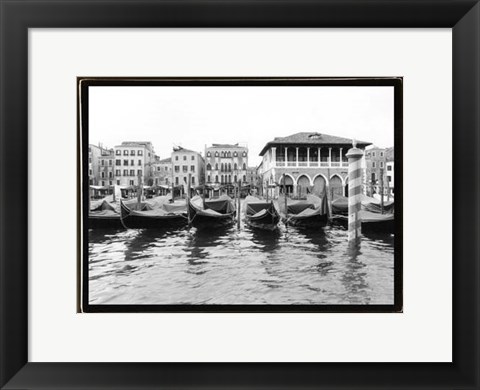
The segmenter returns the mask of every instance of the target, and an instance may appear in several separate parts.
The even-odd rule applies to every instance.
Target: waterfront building
[[[141,178],[141,183],[144,185],[153,185],[153,175],[155,159],[155,155],[153,146],[151,142],[135,142],[129,141],[127,142],[123,142],[114,148],[115,152],[115,184],[123,187],[136,186],[139,184],[138,179]]]
[[[115,185],[114,171],[114,162],[115,158],[114,153],[114,149],[109,149],[101,148],[100,154],[98,158],[98,167],[99,175],[98,182],[100,186],[106,187],[110,187]]]
[[[172,182],[172,161],[171,157],[165,159],[161,159],[156,155],[156,160],[153,166],[154,184],[164,186],[170,186]]]
[[[205,147],[205,161],[206,165],[205,176],[205,180],[206,184],[213,186],[232,184],[236,183],[240,180],[243,184],[247,184],[248,162],[248,147],[237,143],[235,144],[213,144],[209,147]]]
[[[110,160],[113,152],[112,149],[103,148],[102,144],[96,145],[90,144],[88,149],[89,153],[89,167],[88,165],[89,183],[90,185],[99,186],[108,186],[110,182],[114,180],[113,177],[113,169],[108,169],[109,165],[114,163],[113,162],[109,163],[109,158]],[[112,174],[110,177],[109,172],[112,172]]]
[[[285,173],[285,185],[287,193],[295,195],[302,195],[307,193],[322,194],[328,188],[330,196],[341,195],[348,195],[348,159],[345,155],[352,146],[352,139],[344,138],[316,132],[301,132],[285,137],[277,137],[272,141],[268,142],[261,151],[262,162],[257,169],[262,181],[262,193],[266,193],[267,187],[275,191],[269,195],[277,196],[279,192],[283,191],[283,176]],[[371,143],[357,140],[356,147],[363,150]],[[361,166],[365,167],[365,162],[363,157]]]
[[[393,179],[393,156],[394,148],[381,148],[373,146],[366,150],[365,158],[366,162],[366,182],[369,195],[380,194],[381,190],[380,186],[383,179],[384,194],[387,194],[389,183],[389,177],[388,172],[391,172],[390,178]],[[391,161],[390,167],[391,171],[388,170],[387,163]],[[391,186],[393,187],[393,182]]]
[[[198,152],[181,147],[177,147],[173,149],[171,156],[171,163],[173,171],[174,186],[179,186],[183,185],[183,188],[186,189],[188,184],[188,175],[191,174],[191,184],[192,188],[204,183],[205,162],[201,154]]]

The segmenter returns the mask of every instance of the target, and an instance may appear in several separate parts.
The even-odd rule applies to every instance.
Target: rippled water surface
[[[279,231],[273,232],[251,229],[242,222],[239,230],[236,225],[215,229],[182,228],[175,230],[149,230],[145,229],[113,230],[89,230],[89,300],[91,304],[393,304],[393,254],[394,236],[387,234],[363,237],[357,254],[353,255],[348,251],[347,232],[343,227],[333,225],[313,230],[304,230],[280,225]]]

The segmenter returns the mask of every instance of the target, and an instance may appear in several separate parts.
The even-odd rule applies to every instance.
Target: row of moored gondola
[[[90,228],[163,228],[178,227],[189,224],[196,226],[211,227],[232,224],[236,218],[236,211],[234,201],[225,195],[212,199],[204,199],[200,196],[195,196],[188,200],[177,200],[173,202],[167,197],[158,197],[151,200],[139,202],[137,200],[121,201],[117,204],[112,204],[104,200],[91,205],[88,222]],[[244,203],[244,209],[245,221],[249,226],[260,229],[273,230],[277,228],[280,221],[287,225],[301,227],[317,227],[326,225],[329,219],[329,212],[326,197],[318,197],[310,194],[304,199],[296,200],[285,197],[281,195],[278,200],[278,209],[274,202],[248,195]],[[393,206],[390,214],[386,215],[369,211],[361,211],[367,213],[363,217],[362,229],[378,228],[378,231],[393,232]],[[331,208],[334,212],[333,221],[344,224],[348,219],[345,215],[346,208],[342,202],[334,201]]]

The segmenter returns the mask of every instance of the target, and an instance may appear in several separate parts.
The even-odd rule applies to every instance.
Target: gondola
[[[245,200],[245,220],[248,225],[252,227],[267,230],[272,230],[277,229],[280,216],[272,200],[268,202],[253,196],[247,196]]]
[[[147,202],[126,202],[120,201],[121,215],[121,223],[127,228],[139,229],[140,228],[154,228],[179,227],[187,224],[187,212],[186,204],[180,205],[163,203],[151,204]]]
[[[108,202],[104,198],[104,200],[94,203],[89,211],[88,220],[88,229],[118,229],[123,228],[120,217],[120,213]]]
[[[361,221],[361,232],[366,234],[371,233],[378,233],[393,234],[395,229],[394,214],[390,213],[384,214],[376,213],[364,210],[359,210],[358,216]],[[332,221],[345,227],[348,227],[348,216],[342,215],[333,215]]]
[[[287,225],[301,227],[317,227],[326,225],[328,221],[328,209],[326,195],[321,198],[314,195],[307,195],[306,199],[297,200],[289,199],[287,197],[287,204],[285,208],[285,198],[282,194],[279,198],[279,206],[283,222]]]
[[[204,201],[202,197],[197,195],[190,199],[188,203],[189,205],[189,214],[190,222],[194,225],[201,226],[199,225],[209,226],[213,226],[227,224],[233,222],[235,214],[235,208],[232,200],[229,196],[225,195],[220,196],[219,198],[206,200]]]
[[[374,198],[363,195],[361,197],[361,206],[362,210],[371,212],[376,213],[382,214],[382,210],[381,201]],[[348,216],[348,197],[338,196],[331,202],[332,208],[332,215],[341,215]],[[385,201],[383,205],[383,214],[394,214],[394,201]]]

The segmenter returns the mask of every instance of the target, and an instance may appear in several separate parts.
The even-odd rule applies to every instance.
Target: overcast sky
[[[106,147],[114,147],[124,141],[152,141],[156,154],[163,158],[169,157],[173,146],[177,145],[204,153],[205,146],[214,143],[245,143],[249,148],[249,166],[256,166],[262,161],[258,154],[266,143],[277,137],[285,136],[304,131],[317,132],[371,142],[380,147],[393,147],[394,126],[393,87],[316,87],[90,87],[89,104],[89,143],[94,144],[102,143]]]

